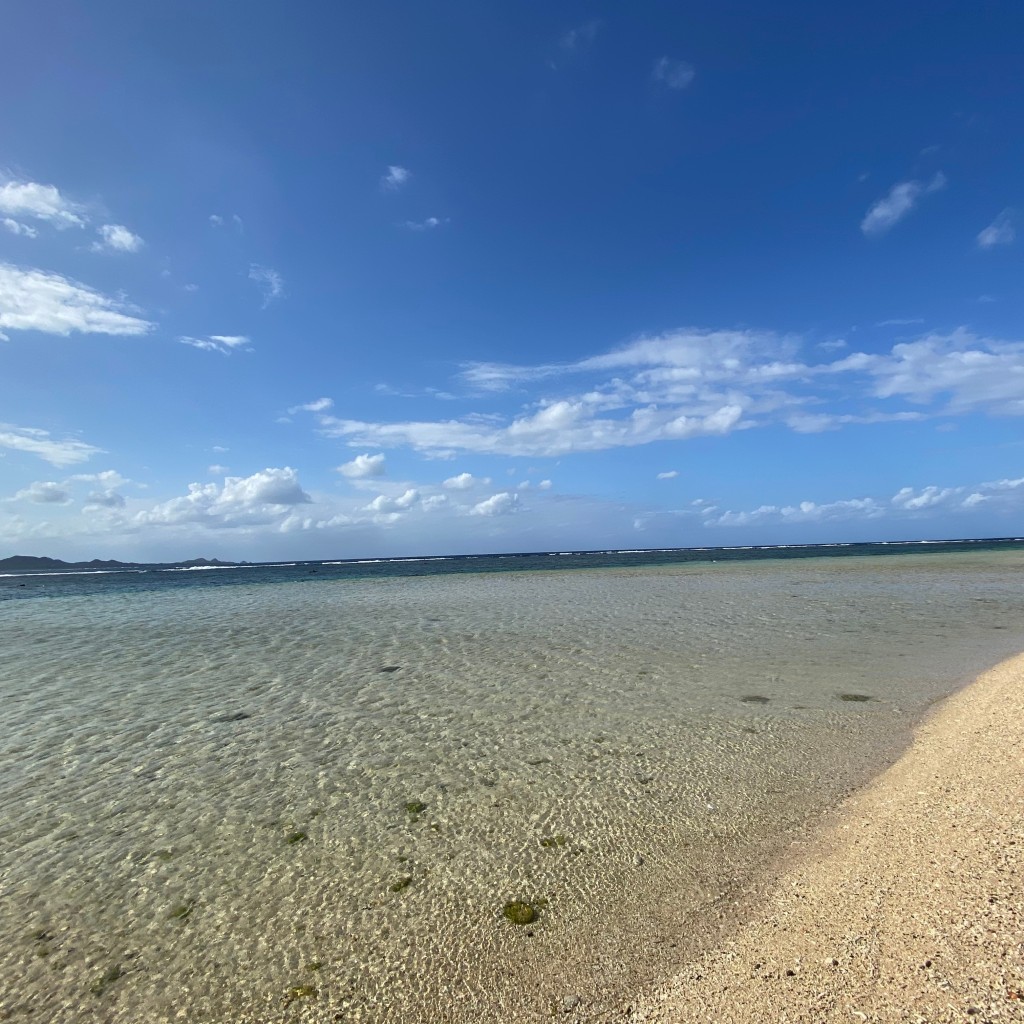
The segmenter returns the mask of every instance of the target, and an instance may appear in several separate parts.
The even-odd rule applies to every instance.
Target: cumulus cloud
[[[33,482],[28,487],[17,492],[14,496],[14,500],[24,500],[40,504],[56,504],[65,505],[71,502],[71,492],[53,480],[45,482]]]
[[[470,515],[493,517],[513,513],[518,507],[518,495],[508,492],[499,492],[473,506],[470,511]]]
[[[389,165],[384,175],[381,179],[381,187],[387,190],[396,190],[408,183],[412,176],[410,171],[402,166],[394,165]]]
[[[659,480],[675,479],[679,474],[677,470],[671,470],[669,471],[659,472],[655,478]]]
[[[977,237],[977,245],[984,250],[1001,245],[1009,245],[1015,240],[1016,234],[1015,228],[1012,218],[1012,211],[1007,209],[1001,212],[994,221],[980,232]]]
[[[83,207],[71,201],[54,186],[31,182],[9,180],[0,185],[0,212],[14,218],[28,218],[45,222],[56,228],[83,227],[86,222]]]
[[[155,505],[136,514],[133,520],[136,525],[160,525],[199,524],[213,528],[262,525],[279,522],[292,506],[311,503],[312,499],[301,487],[296,470],[289,467],[266,469],[246,477],[227,477],[222,485],[195,483],[189,485],[187,494]]]
[[[126,501],[122,494],[112,489],[92,491],[87,496],[84,507],[86,511],[97,509],[119,509],[125,507]]]
[[[92,247],[94,251],[107,251],[131,253],[138,252],[144,244],[142,238],[132,232],[126,226],[107,224],[101,226],[98,230],[101,237],[100,241],[93,243]]]
[[[667,57],[662,57],[655,62],[652,72],[652,78],[657,82],[672,90],[682,90],[691,84],[695,77],[695,68],[686,61],[671,59]]]
[[[204,338],[197,338],[186,336],[182,336],[178,339],[180,343],[205,351],[217,352],[224,355],[229,355],[235,351],[252,351],[249,347],[250,339],[246,336],[211,335]]]
[[[962,488],[940,488],[936,486],[928,486],[916,492],[912,487],[903,487],[891,498],[891,503],[894,507],[908,511],[915,511],[938,505],[947,504],[950,499],[961,492]]]
[[[372,454],[366,453],[357,456],[349,462],[337,467],[338,472],[351,479],[364,479],[382,476],[385,472],[385,464],[386,458],[383,453]]]
[[[476,486],[487,486],[491,481],[489,477],[477,478],[468,472],[462,473],[445,479],[442,484],[443,487],[452,490],[468,490]]]
[[[392,513],[406,511],[415,505],[420,500],[420,492],[414,488],[409,488],[396,497],[381,494],[375,497],[365,508],[374,513]]]
[[[103,452],[103,449],[72,438],[58,439],[52,437],[48,431],[36,428],[21,427],[0,423],[0,448],[24,452],[35,455],[47,462],[59,468],[87,461],[92,456]]]
[[[284,284],[282,276],[273,269],[256,264],[250,266],[248,278],[260,287],[263,297],[262,308],[267,308],[271,302],[284,295]]]
[[[948,183],[942,172],[937,172],[929,181],[911,180],[898,183],[891,188],[888,194],[874,203],[869,209],[861,223],[861,230],[865,235],[876,236],[885,233],[914,209],[924,195],[941,190]]]
[[[36,269],[24,269],[0,262],[0,339],[4,338],[7,330],[37,331],[66,337],[74,332],[129,336],[145,334],[153,328],[152,324],[132,314],[134,310],[122,301],[108,297],[84,285],[56,274]]]

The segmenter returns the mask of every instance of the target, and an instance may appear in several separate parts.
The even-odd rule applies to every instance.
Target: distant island
[[[141,563],[94,559],[90,561],[72,562],[41,556],[12,556],[0,560],[0,572],[38,573],[47,572],[66,572],[127,569],[218,567],[228,567],[250,564],[245,562],[229,562],[216,559],[198,558],[179,562],[157,563]]]

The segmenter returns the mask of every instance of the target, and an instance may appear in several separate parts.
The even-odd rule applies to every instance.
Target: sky
[[[1018,0],[836,4],[813,2],[395,2],[374,3],[12,0],[5,6],[0,115],[0,553],[132,560],[362,558],[440,553],[798,543],[1024,535],[1024,84],[1019,57],[1024,11]]]

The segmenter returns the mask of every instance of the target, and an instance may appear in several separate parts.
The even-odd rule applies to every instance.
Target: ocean
[[[223,1021],[539,1021],[576,1004],[606,1020],[639,988],[663,978],[742,915],[780,860],[851,792],[899,755],[926,710],[984,669],[1024,648],[1024,542],[536,554],[265,565],[230,568],[4,576],[0,587],[0,1019],[74,1022]]]

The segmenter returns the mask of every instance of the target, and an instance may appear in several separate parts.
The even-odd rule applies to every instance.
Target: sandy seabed
[[[715,949],[692,962],[670,983],[636,1001],[624,1018],[637,1024],[800,1022],[1024,1022],[1024,658],[1023,654],[998,665],[944,703],[919,729],[907,754],[871,784],[847,800],[831,824],[796,853],[761,908]],[[565,1015],[587,1019],[583,1003]]]

